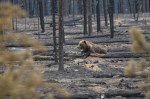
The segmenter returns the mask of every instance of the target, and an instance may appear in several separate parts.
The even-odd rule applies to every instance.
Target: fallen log
[[[95,74],[94,73],[93,78],[112,78],[117,75],[119,77],[124,77],[126,76],[122,73],[118,74]]]
[[[109,90],[105,93],[104,93],[106,98],[110,98],[118,96],[127,97],[131,98],[132,96],[132,98],[135,97],[144,97],[144,93],[140,91],[134,90]]]
[[[56,99],[58,98],[59,99],[66,99],[64,98],[71,99],[89,99],[89,98],[93,99],[97,98],[95,99],[101,99],[102,97],[105,98],[117,98],[115,97],[120,96],[120,98],[118,99],[124,98],[122,97],[127,98],[144,98],[144,93],[140,91],[136,90],[109,90],[109,91],[102,93],[98,93],[90,92],[92,93],[88,92],[84,93],[77,94],[79,93],[75,93],[69,97],[64,97],[56,95],[54,95]]]
[[[110,34],[107,34],[103,35],[97,35],[85,36],[76,37],[73,39],[80,39],[93,38],[98,38],[105,37],[109,38],[110,36]],[[128,33],[123,33],[119,34],[119,33],[115,35],[117,36],[125,36],[130,34]],[[148,40],[148,37],[147,37],[150,33],[144,33],[142,34],[147,35],[146,37]]]
[[[89,56],[93,57],[106,58],[135,58],[146,57],[150,57],[150,55],[146,54],[135,54],[131,52],[111,52],[109,53],[105,55],[106,54],[101,54],[93,53]],[[73,54],[68,54],[69,57],[79,58],[84,56],[79,53],[71,53]]]
[[[34,61],[54,61],[54,58],[51,56],[35,56],[33,57]],[[71,58],[66,58],[65,56],[64,61],[69,61],[70,59]]]
[[[102,43],[103,44],[110,43],[108,44],[115,43],[121,43],[130,44],[132,43],[128,40],[116,40],[114,41],[93,41],[93,43],[98,44]],[[70,40],[66,40],[65,45],[78,45],[79,41],[73,41],[71,42]],[[43,45],[48,46],[53,46],[53,43],[46,43]]]
[[[131,52],[114,52],[110,53],[106,55],[102,56],[102,58],[135,58],[146,57],[150,57],[150,55],[146,54],[135,54]]]

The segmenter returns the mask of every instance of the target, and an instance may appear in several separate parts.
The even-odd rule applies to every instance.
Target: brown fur
[[[107,54],[107,51],[104,49],[102,49],[102,46],[95,44],[89,41],[83,40],[82,39],[79,43],[77,48],[81,49],[82,51],[86,53],[86,52],[93,53],[106,54]]]

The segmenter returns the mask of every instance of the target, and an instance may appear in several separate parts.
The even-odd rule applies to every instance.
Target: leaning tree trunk
[[[45,32],[44,19],[43,7],[43,3],[42,0],[38,0],[39,7],[39,11],[40,23],[42,31],[43,32]]]
[[[109,8],[108,9],[110,22],[110,28],[111,38],[115,37],[114,36],[114,13],[113,15],[114,11],[114,0],[109,0],[109,5],[108,6]]]
[[[56,36],[56,22],[55,15],[56,5],[56,1],[55,0],[51,0],[52,13],[53,25],[53,39],[54,53],[54,58],[55,62],[58,62],[57,57],[57,42],[56,39],[57,41]]]
[[[87,4],[88,16],[88,35],[91,36],[92,30],[92,2],[91,1],[93,0],[87,0]]]
[[[84,27],[84,35],[87,34],[87,0],[83,0],[83,9],[84,13],[83,11],[84,17],[84,25],[83,23]]]
[[[63,13],[62,4],[62,0],[59,0],[59,69],[58,70],[60,71],[64,71],[64,59],[63,46],[63,32],[64,34],[63,29],[63,15],[62,11]]]
[[[100,13],[100,0],[97,0],[96,12],[97,16],[97,32],[100,32],[101,30],[101,26]]]

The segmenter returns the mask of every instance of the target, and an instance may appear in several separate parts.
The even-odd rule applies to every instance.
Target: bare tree
[[[100,32],[101,30],[101,23],[100,20],[101,22],[100,17],[101,19],[100,14],[100,0],[97,0],[96,10],[97,18],[97,32]]]
[[[107,5],[106,7],[107,0],[103,0],[103,4],[104,16],[105,22],[105,26],[108,27],[108,23],[107,12]]]
[[[88,19],[88,35],[90,36],[92,32],[92,0],[87,0],[87,9],[88,15],[87,13]]]
[[[57,41],[56,36],[56,21],[55,16],[56,4],[56,0],[51,0],[52,13],[53,21],[53,40],[54,54],[54,58],[55,62],[58,62],[57,57],[57,43],[56,39]]]
[[[114,11],[114,0],[109,0],[109,3],[108,8],[109,6],[108,10],[110,22],[110,26],[111,38],[115,37],[114,36],[114,13],[113,15]]]
[[[44,19],[43,7],[43,3],[42,0],[38,0],[39,10],[40,23],[42,31],[43,32],[45,32]]]
[[[140,0],[134,0],[134,9],[133,7],[134,11],[133,15],[136,22],[137,20],[138,22],[139,17],[139,13],[142,8],[142,1]]]
[[[83,0],[83,9],[84,13],[83,11],[84,17],[84,25],[83,23],[84,27],[84,35],[87,34],[87,0]]]
[[[63,13],[62,4],[62,0],[59,0],[59,15],[58,13],[59,17],[59,69],[57,70],[62,71],[64,71],[64,59],[63,46],[63,34],[64,36],[63,32],[64,34],[63,29]]]

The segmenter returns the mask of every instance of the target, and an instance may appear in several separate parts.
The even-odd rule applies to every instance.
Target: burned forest
[[[150,0],[0,0],[0,99],[150,99]]]

